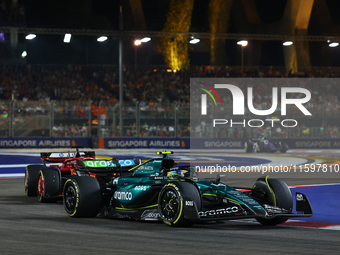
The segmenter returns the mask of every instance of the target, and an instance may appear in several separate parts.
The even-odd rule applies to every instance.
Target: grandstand
[[[3,114],[0,119],[2,123],[1,128],[1,136],[42,136],[63,137],[80,136],[119,137],[118,122],[118,72],[116,67],[100,66],[95,67],[91,66],[16,66],[0,66],[2,80],[0,96]],[[334,78],[339,76],[337,69],[315,69],[309,72],[292,75],[276,68],[247,68],[243,74],[239,68],[214,67],[214,69],[200,66],[187,71],[169,72],[165,69],[144,69],[136,72],[124,71],[124,94],[124,125],[123,136],[130,137],[190,137],[188,127],[190,120],[189,101],[190,77],[220,77],[256,77],[260,78],[295,77],[313,77]],[[302,120],[303,125],[288,133],[277,132],[278,128],[274,128],[270,133],[272,137],[338,137],[337,124],[339,109],[338,95],[340,87],[335,84],[329,84],[326,88],[310,88],[316,96],[311,100],[310,105],[314,109],[313,118]],[[255,135],[237,128],[225,134],[213,134],[206,132],[199,137],[250,137]],[[260,106],[266,107],[271,104],[271,95],[265,101],[261,101]],[[261,93],[272,95],[269,87],[263,87]],[[323,122],[317,121],[324,115]]]

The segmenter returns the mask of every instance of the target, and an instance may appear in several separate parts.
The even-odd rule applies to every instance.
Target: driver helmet
[[[189,171],[183,170],[175,170],[173,171],[169,171],[167,174],[167,178],[170,179],[177,179],[183,177],[181,178],[185,177],[185,173]]]

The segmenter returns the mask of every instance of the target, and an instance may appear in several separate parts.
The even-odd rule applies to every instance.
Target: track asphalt
[[[0,254],[114,254],[248,254],[337,254],[340,249],[339,239],[340,231],[332,231],[340,229],[340,209],[338,196],[340,189],[340,185],[330,183],[340,183],[336,178],[288,178],[284,179],[289,185],[298,186],[291,189],[293,194],[297,191],[304,193],[308,196],[315,214],[309,221],[314,221],[308,223],[291,221],[284,225],[272,227],[263,226],[251,221],[228,221],[217,223],[197,224],[190,228],[171,228],[162,223],[142,222],[99,218],[87,219],[74,219],[67,216],[61,203],[43,204],[36,199],[25,197],[23,179],[0,179]],[[0,157],[2,164],[21,164],[18,170],[23,171],[25,163],[39,163],[39,156],[22,158],[8,156],[17,152],[3,152],[8,157]],[[227,184],[247,187],[251,187],[256,178],[232,179],[227,179]],[[316,156],[327,156],[338,159],[337,152],[329,152],[322,155],[316,152]],[[301,152],[300,156],[308,156],[312,152]],[[145,157],[151,157],[155,154],[146,154]],[[320,186],[312,184],[330,184]],[[249,157],[243,153],[241,157]],[[108,155],[103,153],[97,155]],[[4,167],[0,170],[9,168]]]

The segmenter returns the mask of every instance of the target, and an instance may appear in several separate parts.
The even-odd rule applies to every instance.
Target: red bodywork
[[[47,162],[54,163],[61,163],[61,165],[59,164],[50,164],[49,167],[52,168],[57,168],[61,171],[61,175],[63,176],[68,175],[77,175],[76,171],[74,171],[77,167],[76,161],[79,160],[83,160],[81,161],[88,160],[94,160],[96,159],[95,156],[87,157],[80,157],[75,155],[75,156],[71,158],[67,157],[52,158],[50,157],[41,157],[41,159],[43,163],[49,163]]]
[[[79,152],[74,153],[41,153],[41,159],[43,163],[46,167],[57,169],[60,171],[61,185],[70,176],[74,176],[78,175],[79,171],[77,171],[78,168],[77,161],[96,160],[95,154],[93,151],[87,152]],[[92,177],[96,178],[98,181],[106,183],[118,176],[117,173],[109,173],[101,174],[90,172],[88,174]],[[38,194],[43,193],[45,189],[45,185],[44,180],[38,180]],[[60,194],[52,195],[55,197],[59,197],[63,195],[60,190]]]

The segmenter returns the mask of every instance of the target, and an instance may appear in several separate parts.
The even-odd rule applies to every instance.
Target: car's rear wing
[[[98,173],[105,173],[110,172],[114,173],[116,172],[120,173],[121,176],[123,176],[123,172],[127,172],[127,171],[135,166],[140,164],[141,160],[136,158],[130,159],[122,159],[112,158],[112,160],[78,160],[77,163],[86,168],[91,172]]]
[[[95,157],[95,151],[79,151],[73,152],[67,151],[69,152],[45,152],[41,153],[41,159],[42,161],[53,162],[62,162],[67,159],[69,158],[78,157]]]
[[[95,168],[99,169],[106,168],[120,168],[118,167],[126,168],[130,168],[137,165],[136,161],[138,160],[136,159],[116,159],[110,160],[99,159],[95,160],[84,160],[84,166],[88,167],[89,168]]]

